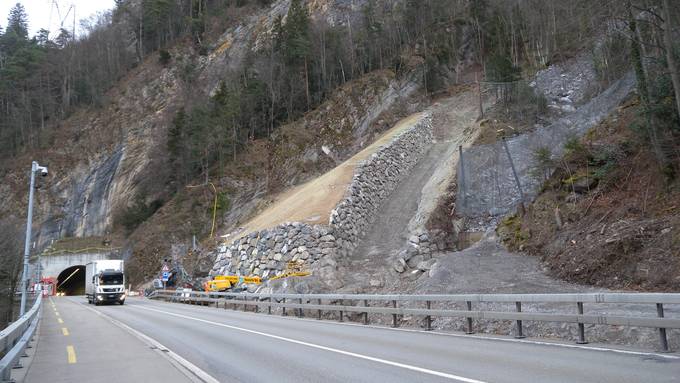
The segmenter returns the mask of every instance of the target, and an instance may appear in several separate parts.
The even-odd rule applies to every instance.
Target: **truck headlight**
[[[103,300],[103,296],[99,295],[97,296],[97,300],[101,300],[99,301]]]

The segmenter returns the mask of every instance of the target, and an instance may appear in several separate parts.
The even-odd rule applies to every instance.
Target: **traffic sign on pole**
[[[170,273],[168,271],[164,271],[162,274],[162,280],[163,282],[167,282],[169,279]]]

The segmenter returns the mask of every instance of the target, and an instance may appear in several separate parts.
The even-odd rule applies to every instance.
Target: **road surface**
[[[40,335],[34,360],[28,372],[26,382],[153,381],[173,382],[198,381],[195,374],[202,374],[204,381],[237,382],[480,382],[680,382],[680,356],[672,354],[665,355],[590,349],[565,345],[517,341],[507,338],[500,339],[387,328],[252,313],[131,298],[122,306],[92,306],[82,297],[59,297],[48,300],[43,308]],[[77,356],[77,362],[69,364],[71,351]],[[61,332],[64,326],[70,332],[67,337]]]

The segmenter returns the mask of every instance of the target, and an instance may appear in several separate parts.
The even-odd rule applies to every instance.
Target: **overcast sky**
[[[67,18],[63,23],[64,27],[70,31],[73,25],[73,9],[68,13],[71,6],[75,6],[76,28],[76,34],[81,35],[79,24],[80,19],[85,19],[99,12],[114,8],[114,0],[0,0],[0,25],[4,29],[7,24],[7,17],[11,8],[18,2],[23,5],[28,15],[29,29],[29,36],[34,36],[42,27],[54,32],[59,29],[62,19]]]

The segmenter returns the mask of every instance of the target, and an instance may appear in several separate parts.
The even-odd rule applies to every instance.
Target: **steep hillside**
[[[573,140],[568,143],[566,156],[555,164],[556,172],[546,181],[542,192],[528,208],[524,217],[512,216],[503,220],[499,228],[503,240],[512,250],[522,250],[538,256],[554,276],[571,281],[618,289],[634,289],[658,291],[676,291],[680,286],[680,217],[678,203],[680,199],[680,185],[677,180],[669,180],[655,161],[653,153],[641,143],[640,134],[631,128],[640,110],[639,101],[635,98],[626,102],[605,121],[589,131],[583,140]]]
[[[280,128],[272,140],[255,140],[224,172],[224,176],[212,180],[222,200],[218,211],[217,232],[235,235],[245,230],[272,227],[292,217],[266,214],[284,201],[285,196],[305,187],[299,185],[341,164],[355,153],[371,143],[387,128],[404,115],[422,108],[422,98],[417,91],[417,67],[413,75],[398,80],[391,71],[378,71],[344,85],[325,103],[299,120]],[[186,253],[192,234],[210,229],[213,204],[215,195],[210,185],[199,185],[181,191],[130,236],[132,256],[129,263],[129,271],[134,282],[141,282],[155,275],[159,262],[170,254],[179,261]],[[211,260],[207,259],[194,267],[189,261],[185,266],[190,274],[204,274],[212,267]],[[344,189],[338,188],[339,197],[344,196]],[[307,204],[306,199],[300,199],[296,203]],[[280,196],[276,191],[286,191]],[[209,249],[213,242],[207,242]]]

